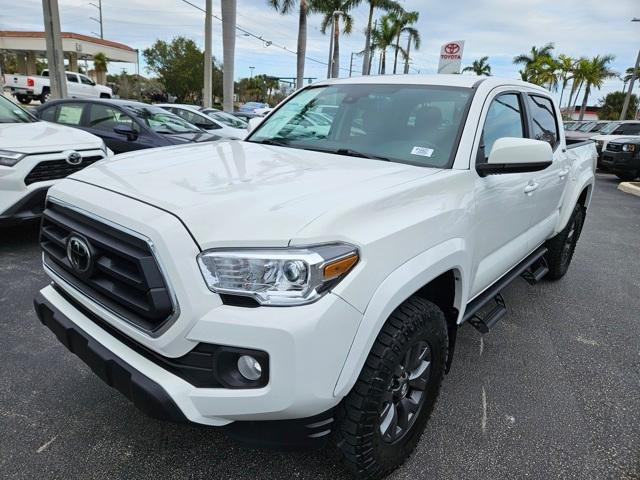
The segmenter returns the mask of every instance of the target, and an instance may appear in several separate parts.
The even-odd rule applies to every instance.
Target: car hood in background
[[[223,140],[215,143],[146,150],[120,155],[74,174],[72,178],[120,193],[159,207],[174,214],[182,220],[203,249],[226,246],[285,246],[298,232],[325,213],[349,212],[363,204],[380,198],[396,186],[432,175],[440,170],[389,162],[237,141]]]
[[[52,123],[43,121],[28,123],[0,123],[0,144],[4,150],[28,153],[57,152],[68,149],[77,150],[95,148],[102,148],[103,143],[100,138],[82,130]]]

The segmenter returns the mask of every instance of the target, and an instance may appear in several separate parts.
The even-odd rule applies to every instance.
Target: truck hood
[[[56,152],[68,149],[80,150],[85,149],[102,148],[103,144],[101,139],[87,132],[77,129],[43,121],[28,123],[0,123],[0,143],[2,149],[19,152],[29,153]]]
[[[435,173],[440,170],[388,162],[238,141],[221,141],[211,143],[154,149],[119,155],[76,173],[71,178],[123,194],[169,211],[182,220],[202,249],[226,246],[286,246],[297,232],[327,211],[346,211],[388,193],[388,189]]]

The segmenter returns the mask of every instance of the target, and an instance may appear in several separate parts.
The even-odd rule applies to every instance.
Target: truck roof
[[[314,83],[313,85],[342,84],[395,84],[418,85],[430,85],[453,86],[470,88],[480,83],[487,84],[491,87],[495,87],[504,85],[515,86],[521,86],[535,89],[548,93],[548,91],[540,86],[512,78],[491,76],[487,77],[471,75],[453,74],[444,74],[422,75],[409,74],[407,75],[374,75],[322,80]]]

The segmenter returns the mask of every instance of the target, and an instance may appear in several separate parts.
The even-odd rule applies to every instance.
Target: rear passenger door
[[[70,72],[65,74],[66,75],[67,83],[68,94],[73,98],[83,97],[82,91],[82,87],[79,83],[78,75]]]
[[[530,138],[547,142],[551,145],[553,152],[553,160],[552,165],[543,170],[531,173],[533,184],[538,188],[530,193],[536,208],[531,210],[531,228],[529,234],[530,249],[532,250],[542,244],[553,233],[558,220],[563,197],[570,174],[570,167],[565,148],[562,148],[559,129],[560,119],[552,101],[548,96],[536,93],[527,93],[527,104]]]

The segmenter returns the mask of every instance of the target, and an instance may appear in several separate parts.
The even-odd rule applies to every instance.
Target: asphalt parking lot
[[[599,173],[595,195],[571,269],[562,281],[531,286],[519,279],[504,292],[510,314],[484,338],[468,325],[461,330],[451,373],[446,377],[438,405],[416,452],[392,478],[511,478],[640,479],[640,198],[616,191],[617,178]],[[39,323],[32,309],[32,297],[48,282],[41,269],[36,225],[0,231],[0,477],[32,479],[192,478],[275,479],[293,478],[326,479],[348,478],[329,450],[293,453],[251,449],[236,444],[214,429],[164,423],[145,417],[118,393],[105,385],[57,341],[51,332]]]

